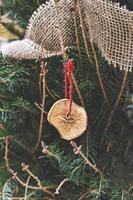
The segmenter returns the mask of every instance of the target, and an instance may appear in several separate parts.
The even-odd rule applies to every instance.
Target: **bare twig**
[[[108,131],[109,128],[111,124],[112,119],[114,115],[116,109],[120,101],[122,95],[125,88],[128,75],[128,71],[125,71],[122,83],[121,88],[119,92],[118,96],[114,105],[110,113],[107,123],[103,132],[102,138],[101,141],[101,145],[104,141],[105,136]]]
[[[85,108],[84,100],[83,99],[79,88],[76,80],[72,72],[72,77],[76,90],[80,100],[82,106]]]
[[[56,189],[55,195],[56,193],[56,195],[60,194],[60,190],[65,183],[69,181],[68,177],[67,179],[66,177],[59,185]]]
[[[14,136],[12,139],[22,148],[27,151],[31,154],[33,154],[32,150],[18,139],[17,136]]]
[[[79,148],[76,143],[73,141],[70,142],[70,143],[73,148],[73,150],[75,154],[79,154],[84,160],[86,163],[87,164],[96,172],[94,173],[98,173],[102,178],[103,175],[101,171],[97,168],[97,166],[92,163],[85,155],[81,150],[82,146],[80,144]]]
[[[40,6],[40,0],[37,0],[37,5]]]
[[[74,2],[74,26],[75,30],[76,42],[79,56],[80,59],[81,57],[80,45],[79,41],[78,28],[77,20],[76,17],[77,19],[76,14],[76,0]]]
[[[47,91],[51,97],[55,100],[57,100],[57,97],[54,96],[48,86],[46,82],[46,87]]]
[[[29,185],[30,177],[29,175],[26,183],[28,185],[25,187],[25,191],[24,200],[27,200],[27,194],[28,190],[27,186]]]
[[[5,152],[4,159],[6,164],[6,168],[8,172],[10,171],[9,162],[8,154],[9,152],[9,140],[7,136],[4,140],[5,144]]]
[[[101,193],[102,188],[103,176],[101,176],[99,188],[96,198],[97,199],[99,199],[99,197]]]
[[[91,57],[90,56],[88,44],[85,31],[84,22],[82,15],[81,7],[80,4],[80,0],[76,0],[77,2],[78,9],[79,13],[80,21],[81,29],[83,38],[86,51],[87,55],[89,59],[90,63],[92,63]]]
[[[84,194],[83,193],[81,197],[80,195],[80,198],[77,200],[84,200],[87,195],[91,192],[91,188],[89,188]]]
[[[37,103],[35,101],[35,106],[41,111],[42,111],[42,107]],[[49,114],[45,111],[44,109],[44,114]]]
[[[128,193],[130,193],[133,189],[133,185],[130,185],[129,190],[128,188]]]
[[[48,155],[54,157],[54,154],[48,150],[48,146],[42,141],[41,143],[42,149],[42,153],[46,155]]]
[[[43,90],[42,93],[43,91],[42,97],[41,112],[40,121],[39,130],[37,142],[34,148],[33,152],[35,153],[38,148],[39,147],[42,135],[43,126],[44,114],[45,99],[46,93],[46,86],[45,88],[46,84],[46,74],[47,72],[45,64],[43,60],[41,62],[41,72],[40,76],[42,77]]]
[[[99,82],[101,89],[102,92],[106,103],[109,108],[110,106],[110,105],[108,101],[108,100],[104,87],[100,72],[100,69],[97,57],[95,49],[93,42],[91,42],[91,46],[93,53],[96,67],[97,74]]]
[[[89,59],[90,63],[93,63],[91,59],[91,56],[90,56],[88,44],[85,31],[84,22],[82,15],[81,7],[80,4],[80,0],[77,0],[77,4],[79,12],[80,21],[81,25],[81,29],[84,42],[86,51],[87,53],[87,55]],[[101,89],[102,92],[106,103],[108,106],[109,108],[109,103],[107,97],[104,87],[101,77],[99,67],[98,60],[96,54],[96,53],[93,42],[91,42],[91,46],[95,61],[96,68],[99,81]]]
[[[46,187],[42,186],[41,182],[38,177],[33,174],[29,169],[29,165],[27,165],[24,163],[22,163],[22,171],[24,171],[28,173],[30,177],[34,179],[37,183],[37,186],[32,186],[28,184],[29,183],[23,181],[18,177],[17,172],[15,172],[11,169],[10,168],[10,172],[13,176],[13,179],[17,180],[24,188],[27,187],[27,189],[37,190],[41,190],[53,197],[54,197],[54,194],[48,190],[51,188],[54,188],[51,186]]]

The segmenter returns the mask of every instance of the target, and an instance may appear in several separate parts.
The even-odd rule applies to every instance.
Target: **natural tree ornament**
[[[64,81],[65,87],[64,85],[65,91],[65,99],[60,100],[55,103],[50,110],[48,114],[48,119],[49,123],[53,125],[58,130],[61,137],[67,140],[71,140],[76,138],[82,135],[85,131],[87,127],[87,114],[84,108],[74,103],[73,98],[73,89],[74,91],[73,83],[72,74],[75,68],[74,64],[72,59],[69,59],[66,63],[64,69]]]
[[[68,115],[69,100],[67,99],[64,99],[57,101],[52,107],[49,112],[48,117],[48,119],[49,123],[53,125],[58,130],[61,137],[66,140],[71,140],[76,138],[82,135],[85,131],[87,127],[87,114],[83,107],[82,107],[78,105],[73,102],[72,104],[71,115]]]
[[[96,43],[106,60],[114,65],[114,67],[118,66],[122,69],[128,71],[132,71],[133,61],[133,28],[132,30],[133,22],[133,12],[126,9],[126,7],[120,7],[119,3],[114,3],[109,0],[80,0],[80,4],[83,16],[84,16],[84,22],[87,28],[85,32],[87,36],[89,32],[90,40]],[[65,49],[72,46],[76,45],[74,38],[75,34],[74,27],[74,19],[73,15],[72,8],[74,8],[74,0],[61,0],[57,2],[57,10],[59,19],[57,19],[56,14],[56,10],[54,5],[53,0],[52,0],[40,6],[37,11],[34,12],[29,22],[24,40],[20,41],[16,41],[11,43],[2,49],[3,54],[20,59],[20,58],[33,59],[37,58],[41,56],[46,57],[56,55],[61,55],[62,53],[59,43],[58,24],[57,26],[59,20],[61,28],[61,33],[63,37],[63,41]],[[77,18],[79,18],[78,14],[80,13],[76,12]]]
[[[20,1],[14,0],[0,0],[3,4],[1,11],[2,16],[0,22],[3,27],[14,34],[15,38],[10,40],[6,43],[0,38],[0,50],[2,46],[2,55],[0,51],[0,173],[0,200],[22,199],[27,200],[41,199],[50,200],[62,199],[79,200],[133,200],[133,97],[133,4],[133,0],[24,0]],[[1,36],[3,29],[0,29],[0,36]],[[19,26],[23,27],[21,32]],[[25,36],[20,40],[17,39]],[[7,58],[11,57],[15,59]]]

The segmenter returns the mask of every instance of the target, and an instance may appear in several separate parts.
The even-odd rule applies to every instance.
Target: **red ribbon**
[[[72,73],[74,72],[75,68],[74,64],[72,59],[69,59],[66,63],[64,68],[65,78],[64,83],[65,81],[65,98],[69,99],[70,101],[68,114],[72,113],[71,112],[71,110],[73,99],[73,94],[74,88],[73,84],[74,86],[73,82]]]

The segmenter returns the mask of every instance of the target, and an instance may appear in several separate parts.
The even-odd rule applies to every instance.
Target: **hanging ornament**
[[[64,70],[65,76],[65,81],[64,79],[65,85],[65,99],[62,99],[58,101],[53,105],[48,114],[48,120],[50,124],[51,124],[58,130],[61,137],[66,140],[71,140],[76,138],[82,135],[85,131],[87,127],[87,114],[84,108],[74,103],[73,98],[73,89],[74,91],[73,85],[72,72],[74,71],[74,67],[75,68],[72,60],[68,60],[66,63]],[[69,85],[69,89],[68,87]]]

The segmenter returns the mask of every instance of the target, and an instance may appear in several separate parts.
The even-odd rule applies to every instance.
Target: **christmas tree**
[[[19,199],[36,199],[40,200],[44,199],[75,200],[129,200],[133,199],[133,183],[132,179],[133,153],[132,145],[133,139],[132,133],[133,129],[133,79],[132,72],[123,71],[108,63],[98,50],[97,46],[90,42],[86,43],[84,36],[84,29],[80,20],[81,25],[77,27],[78,30],[74,36],[77,40],[78,31],[81,33],[77,42],[77,48],[73,48],[63,55],[54,56],[43,59],[38,59],[30,60],[9,58],[0,54],[0,156],[0,197],[2,200]],[[84,128],[83,117],[79,118],[80,122],[76,131],[77,137],[78,135],[78,130],[81,134],[78,138],[72,135],[73,141],[64,140],[63,138],[67,139],[65,135],[67,131],[63,129],[63,132],[50,124],[53,124],[52,117],[47,117],[53,105],[61,99],[64,99],[64,94],[67,90],[64,79],[64,72],[68,63],[65,62],[66,57],[69,58],[73,65],[72,73],[66,72],[66,77],[70,83],[69,99],[75,102],[75,109],[84,109],[87,114],[88,125],[83,135],[79,130]],[[43,0],[23,0],[19,1],[15,0],[5,0],[2,7],[1,25],[9,32],[16,38],[23,39],[25,30],[32,13],[45,1]],[[129,0],[118,0],[121,6],[126,5],[128,10],[133,10],[133,3]],[[55,114],[54,119],[59,116],[57,110]],[[7,12],[10,20],[6,21],[7,17]],[[59,110],[63,110],[62,104]],[[68,29],[72,27],[69,24]]]

